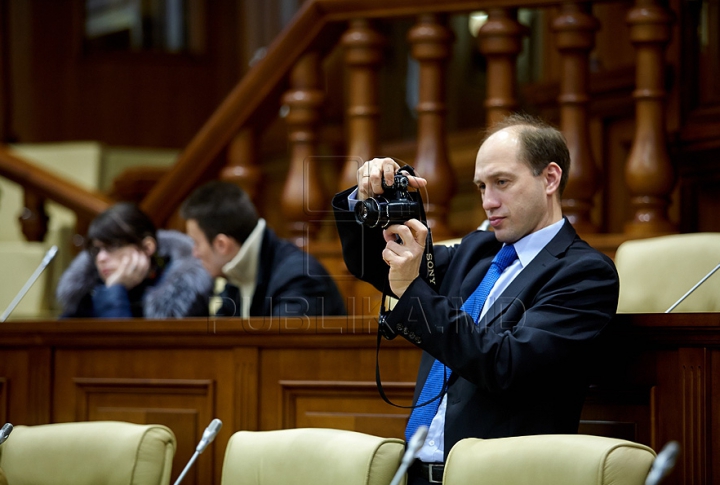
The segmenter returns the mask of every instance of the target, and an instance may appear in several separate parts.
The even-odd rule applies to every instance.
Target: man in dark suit
[[[196,189],[181,206],[181,215],[186,221],[186,230],[194,242],[193,255],[200,260],[210,275],[220,281],[218,297],[213,301],[221,303],[211,310],[212,315],[245,317],[258,316],[300,317],[322,315],[345,315],[345,307],[343,298],[332,278],[317,260],[291,243],[278,237],[259,216],[247,193],[237,186],[228,182],[212,181]]]
[[[408,425],[407,438],[421,425],[429,426],[428,436],[409,472],[409,484],[441,483],[444,458],[456,442],[467,437],[490,438],[549,433],[576,433],[588,382],[588,369],[598,337],[614,316],[617,307],[619,283],[613,262],[580,239],[561,211],[561,194],[567,180],[571,160],[564,138],[557,130],[534,118],[515,114],[492,129],[478,150],[474,178],[493,232],[477,231],[466,236],[458,246],[434,248],[436,286],[418,276],[426,258],[426,227],[416,219],[382,229],[362,226],[355,221],[351,206],[382,192],[381,177],[390,185],[399,166],[390,158],[372,159],[358,170],[358,186],[335,196],[333,202],[346,265],[353,274],[382,290],[387,285],[399,299],[386,321],[390,328],[423,350],[413,403],[433,402],[413,410]],[[410,186],[425,188],[425,179],[409,176]]]

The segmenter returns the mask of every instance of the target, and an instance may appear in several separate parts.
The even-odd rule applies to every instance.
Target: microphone
[[[6,423],[0,430],[0,445],[5,442],[8,438],[13,429],[13,425],[10,423]]]
[[[694,291],[701,285],[720,268],[720,264],[719,264],[713,269],[702,279],[686,293],[676,302],[667,310],[666,309],[665,313],[669,313],[679,305],[683,301]]]
[[[34,272],[12,301],[0,318],[0,322],[4,322],[29,290],[41,274],[56,255],[58,251],[58,246],[53,245],[46,253],[37,269]]]
[[[196,448],[195,452],[187,464],[182,472],[174,483],[174,485],[179,485],[197,458],[215,438],[222,426],[222,421],[216,418],[214,418],[205,430]]]
[[[405,452],[402,458],[400,467],[395,474],[390,484],[391,485],[398,485],[417,455],[420,449],[423,445],[427,436],[428,430],[428,426],[420,426],[413,435],[409,441]]]
[[[489,219],[485,219],[477,229],[483,231],[488,231],[489,227],[490,227],[490,223]]]
[[[657,456],[654,461],[645,482],[645,485],[656,485],[660,483],[662,479],[666,477],[674,467],[676,459],[679,453],[680,447],[677,441],[669,441],[664,447]]]

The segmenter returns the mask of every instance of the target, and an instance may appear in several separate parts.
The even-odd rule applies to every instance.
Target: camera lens
[[[369,198],[356,204],[354,210],[356,219],[358,223],[363,224],[369,227],[376,227],[380,221],[381,213],[379,203],[375,198]]]

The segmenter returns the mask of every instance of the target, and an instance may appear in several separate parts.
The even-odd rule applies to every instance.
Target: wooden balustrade
[[[445,118],[446,114],[445,74],[444,67],[450,56],[453,35],[446,25],[446,20],[436,15],[426,14],[419,17],[417,22],[408,35],[412,55],[419,63],[419,99],[416,109],[418,116],[417,154],[415,160],[415,168],[418,174],[428,180],[427,195],[424,201],[426,209],[428,224],[436,240],[450,238],[452,234],[447,223],[449,202],[454,194],[455,178],[449,161],[446,140]]]
[[[479,50],[487,59],[487,89],[485,105],[486,111],[486,122],[488,126],[500,120],[517,109],[516,88],[516,68],[517,58],[522,50],[522,39],[527,33],[527,28],[517,21],[517,8],[489,8],[487,20],[478,33]]]
[[[0,175],[22,186],[37,195],[54,201],[66,207],[74,212],[81,218],[93,218],[108,207],[112,202],[110,198],[99,192],[88,190],[48,171],[38,167],[13,154],[4,147],[0,147]]]
[[[230,143],[227,154],[227,162],[220,174],[220,179],[238,185],[249,194],[250,198],[257,203],[257,198],[262,179],[258,156],[258,135],[252,127],[248,127],[243,129],[234,137]]]
[[[436,238],[452,236],[446,217],[455,191],[445,132],[445,65],[449,59],[452,34],[445,24],[445,15],[482,9],[488,11],[488,19],[478,33],[478,48],[487,61],[486,121],[491,124],[517,108],[515,67],[527,29],[517,21],[517,4],[506,0],[449,1],[439,4],[430,0],[357,1],[347,0],[309,0],[261,61],[251,69],[181,155],[175,167],[152,189],[141,205],[162,227],[183,199],[215,166],[213,160],[225,149],[227,164],[219,176],[240,185],[255,197],[262,186],[258,141],[281,98],[289,108],[287,117],[290,145],[290,163],[281,200],[288,233],[299,246],[318,235],[319,224],[314,209],[326,210],[328,194],[337,187],[323,187],[320,164],[312,163],[318,151],[323,95],[320,68],[323,57],[342,36],[347,70],[347,153],[351,158],[344,166],[337,184],[343,188],[353,183],[357,164],[379,153],[378,119],[379,115],[378,85],[384,40],[374,24],[378,18],[413,17],[419,19],[408,35],[411,52],[420,65],[416,167],[429,181],[428,213]],[[664,103],[664,49],[670,38],[671,12],[654,0],[638,0],[628,16],[632,40],[637,49],[636,132],[626,170],[627,185],[632,194],[633,216],[625,231],[633,237],[674,231],[668,217],[668,199],[675,180],[666,145]],[[590,146],[588,56],[593,47],[598,23],[591,13],[590,3],[529,0],[523,6],[560,6],[560,13],[553,25],[562,68],[559,97],[560,123],[570,148],[573,165],[563,204],[565,213],[582,233],[596,232],[590,216],[600,177]],[[63,191],[52,189],[49,197],[91,219],[111,202],[97,193],[81,201]],[[23,183],[14,160],[0,168]],[[28,182],[42,194],[49,192],[36,180]]]
[[[637,51],[636,89],[633,95],[636,101],[636,129],[631,152],[626,167],[626,183],[632,195],[633,218],[626,225],[626,232],[639,235],[675,232],[675,226],[669,221],[668,214],[669,199],[675,183],[674,171],[668,155],[665,121],[666,117],[664,108],[665,88],[665,48],[670,39],[670,27],[673,21],[672,12],[655,0],[638,0],[628,14],[627,21],[631,27],[631,39]]]
[[[587,3],[563,3],[560,14],[553,22],[553,29],[556,33],[556,45],[562,56],[561,86],[558,101],[560,108],[560,127],[566,139],[571,159],[571,167],[567,185],[563,193],[562,205],[563,213],[580,233],[597,233],[597,228],[591,221],[590,214],[593,204],[593,197],[599,185],[599,172],[593,159],[590,141],[588,104],[589,76],[588,61],[589,55],[594,46],[594,35],[600,24],[591,14],[591,5]]]
[[[315,158],[318,154],[317,149],[321,111],[324,95],[321,84],[320,61],[317,53],[311,52],[302,57],[293,70],[291,76],[291,89],[283,97],[284,102],[289,108],[286,118],[289,133],[290,155],[290,166],[281,199],[282,209],[287,221],[288,231],[294,243],[300,247],[306,247],[308,236],[311,240],[319,229],[319,221],[317,216],[326,206],[327,197],[323,187],[320,173],[321,163]]]
[[[436,237],[448,236],[447,211],[454,193],[454,177],[442,178],[451,173],[445,134],[444,65],[450,57],[449,32],[440,19],[447,14],[480,10],[488,11],[488,19],[478,33],[478,48],[487,60],[486,120],[489,125],[517,109],[516,64],[527,28],[517,21],[517,5],[505,0],[433,2],[429,0],[358,1],[348,0],[310,0],[304,3],[294,20],[270,48],[266,56],[251,69],[183,153],[176,165],[145,198],[142,205],[161,225],[211,165],[213,158],[228,144],[229,165],[221,176],[245,178],[241,185],[259,187],[259,169],[251,164],[257,150],[249,138],[258,138],[264,126],[256,124],[261,113],[274,113],[282,92],[290,110],[287,120],[290,136],[290,167],[281,200],[285,219],[289,221],[288,231],[299,245],[307,244],[304,237],[314,238],[319,228],[310,213],[317,207],[327,208],[321,198],[337,188],[353,184],[358,164],[379,154],[378,118],[379,114],[378,87],[384,40],[374,27],[372,19],[415,16],[420,19],[407,38],[421,71],[416,168],[433,183],[429,188],[429,214]],[[631,155],[627,161],[627,184],[633,196],[633,220],[625,227],[628,234],[644,235],[672,230],[667,214],[667,199],[674,181],[665,146],[663,70],[664,45],[669,41],[669,11],[650,0],[638,0],[628,19],[637,51],[636,134]],[[590,217],[601,174],[590,150],[589,74],[588,61],[599,22],[590,14],[590,3],[529,0],[523,6],[561,7],[553,28],[562,68],[559,102],[561,127],[568,140],[573,166],[564,200],[564,211],[581,232],[586,234],[598,231]],[[347,160],[335,187],[322,187],[319,168],[307,163],[317,152],[321,106],[319,81],[310,86],[307,80],[321,76],[307,68],[303,55],[317,56],[315,66],[341,37],[347,70]],[[237,134],[241,126],[255,131],[251,134]],[[304,87],[298,87],[298,76],[307,76]]]
[[[24,207],[18,219],[20,223],[22,231],[27,241],[39,242],[44,240],[48,227],[48,217],[45,210],[45,198],[35,190],[27,187],[24,191]]]
[[[364,162],[379,155],[379,141],[378,126],[379,108],[378,91],[379,81],[377,72],[382,60],[382,48],[385,42],[383,36],[374,29],[367,19],[355,19],[350,22],[350,27],[343,36],[341,42],[345,50],[345,63],[347,67],[347,151],[348,159],[345,165],[337,187],[338,192],[357,184],[357,171]]]

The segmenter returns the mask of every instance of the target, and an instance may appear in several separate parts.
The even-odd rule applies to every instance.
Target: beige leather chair
[[[234,434],[228,443],[222,471],[221,485],[388,485],[399,467],[404,450],[404,440],[379,437],[345,430],[313,428],[299,428],[273,431],[241,431]]]
[[[16,426],[6,442],[0,446],[0,467],[4,470],[9,484],[16,485],[162,485],[169,484],[173,457],[176,449],[175,437],[169,428],[159,425],[140,425],[122,422],[97,421],[92,422],[63,423],[33,426]]]
[[[486,440],[474,439],[465,439],[458,442],[449,453],[445,468],[443,485],[530,485],[643,485],[656,455],[653,450],[643,445],[624,440],[586,435],[537,435]]]
[[[720,262],[720,233],[695,233],[666,236],[629,241],[622,244],[618,247],[615,260],[620,279],[620,294],[618,312],[625,313],[661,313],[668,309]],[[720,269],[677,307],[672,312],[720,312]]]

